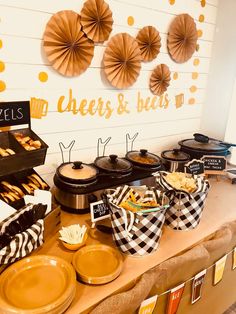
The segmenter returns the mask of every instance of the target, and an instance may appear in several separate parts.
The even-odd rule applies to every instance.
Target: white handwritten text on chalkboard
[[[9,122],[13,120],[21,120],[23,117],[23,108],[17,108],[16,110],[7,108],[8,109],[0,109],[0,121],[9,121]]]
[[[110,216],[109,211],[109,209],[105,203],[102,200],[97,202],[91,203],[90,202],[91,219],[92,222],[95,222],[109,217]]]

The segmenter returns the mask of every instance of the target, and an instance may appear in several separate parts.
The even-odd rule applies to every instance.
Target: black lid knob
[[[140,149],[140,155],[143,156],[147,155],[148,150],[146,149]]]
[[[113,154],[109,155],[109,157],[112,164],[113,162],[113,164],[117,162],[117,157],[119,156]]]
[[[173,153],[174,155],[178,155],[180,151],[180,149],[175,148],[174,150],[173,148]]]
[[[82,162],[80,161],[77,161],[73,162],[73,167],[71,168],[76,169],[82,169],[83,167],[82,166]]]

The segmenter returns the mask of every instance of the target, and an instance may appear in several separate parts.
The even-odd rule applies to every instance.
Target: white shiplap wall
[[[85,73],[78,77],[72,78],[66,78],[56,73],[50,66],[44,55],[42,47],[42,36],[47,22],[54,13],[61,10],[73,10],[79,12],[83,5],[83,0],[43,0],[39,1],[25,0],[0,0],[0,37],[2,44],[0,51],[0,61],[4,62],[6,68],[0,75],[0,79],[6,83],[6,90],[0,93],[0,101],[25,100],[34,97],[46,99],[49,104],[49,114],[42,119],[32,119],[32,128],[37,133],[48,143],[49,147],[46,166],[41,167],[40,172],[46,177],[50,176],[61,159],[58,144],[59,140],[67,144],[73,139],[77,140],[71,158],[91,162],[96,156],[96,144],[98,137],[104,138],[113,136],[106,153],[117,153],[121,155],[125,155],[125,134],[140,132],[133,148],[138,149],[144,147],[154,152],[176,145],[177,141],[188,136],[199,129],[200,125],[202,107],[204,103],[217,13],[218,0],[207,0],[204,8],[199,0],[176,0],[174,5],[170,5],[169,0],[107,0],[113,13],[114,24],[111,36],[120,32],[127,32],[135,37],[139,29],[147,25],[153,25],[159,30],[162,41],[161,52],[155,60],[149,63],[142,63],[142,70],[136,83],[127,90],[120,91],[113,88],[107,83],[103,75],[101,67],[103,54],[107,43],[96,45],[94,56],[91,65]],[[189,13],[195,20],[198,29],[202,30],[203,34],[198,41],[200,48],[189,61],[184,64],[173,63],[167,52],[166,39],[169,25],[175,16],[181,13]],[[112,106],[116,109],[118,94],[122,91],[130,109],[130,114],[118,115],[115,111],[109,119],[95,115],[74,115],[70,112],[58,113],[57,108],[58,98],[63,95],[67,98],[71,88],[78,105],[83,98],[90,100],[102,97],[104,101],[111,101]],[[172,80],[167,93],[170,100],[168,108],[159,108],[154,111],[137,112],[137,99],[139,94],[144,98],[153,96],[149,90],[148,84],[151,71],[159,63],[166,63],[169,67],[173,76],[174,72],[178,72],[178,80]],[[175,96],[184,92],[185,102],[181,108],[175,109]],[[48,80],[45,84],[39,81],[38,74],[43,71],[48,74]],[[134,26],[127,25],[127,16],[134,16]],[[196,72],[200,75],[196,80],[192,80],[192,72]],[[202,23],[197,20],[202,13],[206,20]],[[196,86],[198,90],[192,94],[190,90],[190,86]],[[187,104],[190,98],[195,98],[195,105]],[[197,58],[201,61],[196,67],[192,61]]]

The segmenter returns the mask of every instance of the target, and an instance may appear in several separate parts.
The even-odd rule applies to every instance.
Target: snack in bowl
[[[18,200],[24,196],[24,194],[22,190],[18,187],[12,184],[7,181],[1,181],[0,184],[1,187],[3,188],[4,192],[0,192],[0,194],[2,198],[6,203],[10,203],[15,201]]]
[[[16,154],[15,153],[15,151],[11,150],[13,149],[7,148],[5,149],[0,147],[0,156],[2,157],[6,157],[12,155]]]
[[[176,189],[185,191],[189,193],[192,193],[196,191],[197,187],[196,181],[192,176],[192,175],[180,172],[171,172],[173,173],[168,173],[165,177],[165,179],[172,187]]]
[[[29,136],[24,136],[24,134],[20,133],[15,133],[14,135],[16,139],[25,149],[29,151],[34,150],[41,148],[41,142],[39,140],[35,140],[35,141]]]
[[[26,190],[28,194],[33,194],[34,192],[34,190],[41,189],[39,190],[44,190],[48,189],[48,185],[43,181],[42,180],[37,174],[34,173],[28,176],[27,175],[28,182],[24,181],[25,182],[21,183],[22,187]]]
[[[140,195],[136,192],[135,194],[134,191],[130,190],[129,194],[127,196],[119,205],[121,207],[125,209],[126,210],[134,212],[141,212],[154,211],[159,210],[159,208],[161,205],[154,199],[150,199],[146,200]]]
[[[79,224],[75,224],[67,227],[61,227],[63,228],[59,231],[60,235],[59,239],[60,239],[65,247],[70,250],[77,250],[81,247],[85,245],[88,236],[87,233],[87,229],[85,225],[82,226],[82,228]]]

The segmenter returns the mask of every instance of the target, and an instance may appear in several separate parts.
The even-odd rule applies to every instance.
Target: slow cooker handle
[[[210,139],[211,140],[217,141],[220,145],[223,145],[227,147],[228,148],[232,147],[230,146],[236,147],[236,144],[224,142],[225,141],[221,141],[214,138],[209,138],[208,136],[198,133],[194,133],[196,134],[193,134],[195,140],[202,143],[208,143]]]
[[[63,148],[65,150],[67,150],[68,148],[69,152],[69,163],[71,160],[71,151],[75,143],[75,140],[71,141],[71,142],[66,148],[65,145],[61,142],[59,142],[59,146],[61,153],[62,158],[62,162],[65,163],[64,154]]]

